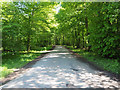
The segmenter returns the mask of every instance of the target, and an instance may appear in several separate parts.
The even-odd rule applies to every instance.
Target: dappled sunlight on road
[[[96,87],[100,88],[117,87],[118,89],[118,85],[116,81],[110,79],[110,77],[103,75],[101,76],[97,74],[101,72],[97,70],[92,68],[88,65],[85,63],[79,61],[68,52],[68,50],[62,47],[56,47],[55,50],[52,51],[52,53],[50,53],[44,57],[34,65],[33,66],[31,69],[19,77],[13,80],[6,84],[5,85],[4,87],[9,88],[89,88],[91,87],[98,88]]]
[[[52,51],[40,51],[40,53],[47,53]]]

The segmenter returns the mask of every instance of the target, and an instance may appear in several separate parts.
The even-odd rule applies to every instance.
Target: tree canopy
[[[51,41],[50,39],[52,34],[51,33],[51,29],[53,28],[49,26],[53,23],[53,19],[49,16],[55,13],[54,12],[52,9],[54,8],[55,4],[56,3],[51,3],[31,2],[6,2],[2,4],[2,25],[3,31],[2,29],[3,37],[3,49],[6,50],[14,51],[25,50],[30,50],[30,48],[33,49],[36,47],[45,46],[50,45]]]
[[[94,52],[104,57],[115,58],[119,58],[120,54],[120,42],[119,44],[120,38],[120,3],[116,2],[63,2],[59,3],[53,2],[3,2],[2,5],[2,43],[3,51],[19,51],[26,50],[29,52],[30,49],[35,49],[38,47],[53,45],[57,44],[66,45],[71,45],[75,47],[75,48],[79,48]],[[55,12],[56,8],[60,8],[59,12],[57,13]],[[59,7],[56,6],[58,5]]]
[[[62,3],[62,8],[59,13],[59,14],[56,15],[56,21],[58,21],[59,25],[58,30],[57,28],[58,33],[57,38],[59,42],[59,44],[73,45],[74,47],[77,46],[77,48],[85,49],[90,50],[97,53],[102,56],[107,57],[113,57],[115,58],[120,56],[119,51],[120,53],[120,42],[119,44],[120,38],[120,4],[115,2],[86,2],[88,3],[80,2],[66,2]]]

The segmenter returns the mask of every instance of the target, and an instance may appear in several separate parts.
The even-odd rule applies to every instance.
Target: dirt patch
[[[89,64],[89,66],[90,66],[97,69],[98,70],[104,72],[102,73],[97,74],[99,75],[104,75],[108,76],[112,79],[118,81],[120,85],[120,74],[118,74],[108,71],[104,70],[103,67],[101,67],[97,65],[93,62],[88,61],[87,59],[78,54],[66,47],[64,48],[66,48],[70,51],[72,55],[73,55],[77,58],[79,59],[77,60],[81,60],[81,61]]]
[[[39,56],[32,61],[28,63],[19,69],[14,71],[14,72],[10,74],[6,77],[4,79],[0,80],[0,85],[2,85],[16,78],[20,75],[27,71],[38,61],[43,57],[49,53],[49,52],[45,53],[44,53]],[[49,51],[53,50],[55,47],[54,45],[50,50],[47,51]]]

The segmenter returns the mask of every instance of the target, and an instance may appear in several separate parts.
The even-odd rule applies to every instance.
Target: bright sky
[[[58,13],[61,7],[61,1],[60,3],[56,8],[56,15]]]

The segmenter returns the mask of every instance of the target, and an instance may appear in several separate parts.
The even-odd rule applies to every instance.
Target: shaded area
[[[48,49],[51,49],[47,51],[33,51],[35,52],[32,51],[31,53],[27,53],[23,54],[23,53],[21,54],[25,55],[27,54],[28,55],[32,53],[33,54],[34,54],[36,55],[31,58],[29,56],[28,58],[26,56],[24,57],[28,59],[29,58],[30,58],[31,61],[27,62],[27,64],[23,65],[21,65],[23,66],[17,69],[13,69],[15,66],[10,69],[14,71],[14,72],[10,74],[0,81],[0,85],[3,84],[4,84],[19,76],[21,74],[30,69],[36,62],[40,60],[40,58],[44,57],[44,56],[50,52],[51,52],[51,50],[55,48],[55,46],[51,46],[53,47]],[[20,63],[18,62],[13,61],[13,63],[17,63],[15,65]],[[20,60],[20,57],[16,57],[15,59],[19,58]],[[34,59],[31,59],[35,57],[38,57]],[[36,56],[37,54],[38,56],[39,57]],[[20,54],[19,53],[19,55],[20,55]],[[11,59],[10,58],[10,60],[11,60]],[[24,61],[25,61],[25,60],[24,59]],[[23,61],[23,63],[24,63],[24,62]],[[6,64],[7,64],[7,63],[6,62]]]
[[[95,69],[96,68],[91,68],[90,66],[83,62],[78,61],[76,58],[71,55],[68,50],[63,47],[59,46],[55,46],[57,47],[50,53],[44,57],[34,65],[33,66],[32,68],[19,77],[11,81],[3,86],[3,87],[8,88],[107,88],[109,87],[114,88],[114,87],[118,88],[118,82],[110,79],[110,77],[103,75],[99,75],[97,74],[101,72]],[[75,71],[76,68],[79,71]],[[60,53],[55,53],[58,51]]]
[[[120,63],[116,64],[118,62],[114,62],[111,60],[110,62],[110,59],[108,59],[102,58],[98,56],[92,52],[90,54],[90,52],[79,49],[72,48],[68,46],[66,47],[71,53],[72,51],[72,54],[76,56],[78,59],[78,60],[82,61],[86,63],[89,63],[87,64],[91,66],[92,69],[92,67],[97,69],[103,72],[104,73],[99,73],[99,75],[104,74],[106,74],[112,78],[110,79],[113,79],[119,81],[120,81],[120,74],[115,73],[115,72],[119,72],[120,70],[119,64]],[[114,72],[111,72],[112,71]]]

